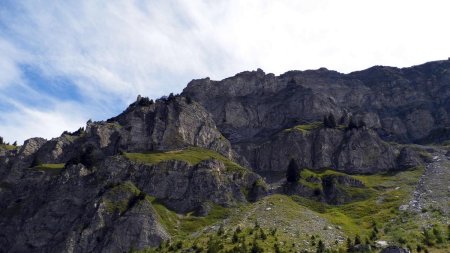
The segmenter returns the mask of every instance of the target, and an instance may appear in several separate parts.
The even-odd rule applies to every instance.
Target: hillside
[[[261,70],[240,73],[220,81],[213,81],[208,78],[191,81],[181,94],[154,100],[141,96],[119,115],[105,121],[89,122],[74,133],[66,132],[54,139],[30,138],[21,147],[2,144],[0,150],[0,252],[273,252],[379,252],[388,246],[407,248],[415,252],[450,252],[450,60],[431,62],[403,69],[379,66],[348,74],[343,74],[325,69],[287,72],[279,76],[265,73]],[[293,177],[286,177],[288,167],[295,171]]]

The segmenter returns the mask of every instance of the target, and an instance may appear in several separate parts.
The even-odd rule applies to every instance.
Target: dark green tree
[[[224,234],[225,232],[223,225],[221,225],[218,230],[217,233],[218,236],[220,236]]]
[[[422,245],[418,244],[416,248],[416,251],[419,253],[421,253],[423,248]]]
[[[354,245],[361,245],[362,243],[361,239],[359,235],[360,234],[356,234],[354,242]]]
[[[288,166],[286,174],[286,178],[288,182],[295,183],[300,179],[300,173],[301,171],[299,167],[294,159],[291,159],[291,160]]]
[[[262,228],[260,228],[260,237],[262,241],[263,239],[263,241],[267,239],[267,236]]]
[[[317,243],[317,248],[316,252],[319,253],[325,253],[325,245],[322,240],[319,240],[318,245]]]
[[[433,233],[431,233],[428,229],[424,229],[423,232],[423,243],[428,246],[434,246],[435,244],[435,239]]]
[[[256,240],[254,240],[253,243],[251,250],[251,253],[263,253],[264,251],[258,244]]]
[[[432,230],[433,234],[436,239],[436,243],[440,244],[444,243],[444,237],[443,237],[441,229],[436,225],[435,225]]]
[[[450,223],[447,227],[447,240],[449,240],[450,242]]]
[[[330,113],[328,116],[324,116],[324,120],[323,121],[324,127],[329,128],[335,128],[337,125],[336,120],[333,114]]]
[[[347,252],[353,252],[354,246],[352,240],[349,238],[347,238],[346,245]]]
[[[220,252],[221,249],[223,249],[223,245],[222,245],[221,241],[216,238],[212,237],[210,237],[208,242],[207,245],[207,253],[216,253]]]
[[[277,253],[281,253],[282,252],[280,248],[278,243],[274,243],[274,252]]]
[[[239,239],[237,231],[234,231],[232,238],[232,243],[236,243],[240,240]]]

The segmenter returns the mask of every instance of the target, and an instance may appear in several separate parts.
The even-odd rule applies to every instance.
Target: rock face
[[[22,179],[15,181],[2,181],[0,195],[1,203],[0,222],[2,229],[0,233],[0,244],[2,249],[15,252],[120,252],[157,246],[162,242],[171,238],[152,205],[151,196],[174,211],[182,213],[199,209],[206,203],[213,203],[225,206],[247,201],[244,192],[252,190],[252,186],[260,177],[248,171],[229,171],[221,161],[213,160],[206,160],[196,165],[191,165],[182,161],[169,161],[151,165],[129,161],[121,156],[110,156],[91,168],[81,164],[69,165],[62,169],[44,170],[33,168],[23,168]]]
[[[211,113],[219,129],[237,150],[244,150],[244,155],[256,171],[274,171],[287,167],[279,160],[292,155],[290,151],[291,147],[280,147],[279,132],[297,126],[322,121],[323,117],[332,114],[339,125],[348,125],[349,121],[353,121],[371,130],[361,131],[350,136],[342,143],[342,137],[329,136],[325,133],[317,134],[322,138],[318,153],[311,152],[318,141],[313,138],[308,139],[299,134],[290,136],[290,145],[301,144],[301,150],[297,149],[295,158],[308,167],[330,166],[351,172],[372,172],[379,169],[384,170],[398,168],[396,161],[397,150],[387,156],[382,155],[395,148],[382,141],[406,143],[422,143],[442,141],[442,132],[448,132],[450,108],[450,61],[438,61],[403,69],[377,66],[366,70],[345,74],[324,69],[303,71],[291,71],[281,75],[265,74],[262,70],[241,73],[221,81],[213,81],[207,78],[193,81],[184,89],[183,95],[199,102]],[[353,151],[350,143],[361,142],[368,144],[366,150],[362,146]],[[363,154],[373,143],[375,150],[367,155]],[[254,162],[256,157],[263,158],[267,162]],[[336,155],[336,145],[343,145]],[[274,155],[270,152],[276,150],[280,154]],[[271,157],[267,158],[268,152]]]
[[[284,172],[287,168],[290,157],[294,157],[301,168],[302,167],[313,168],[318,169],[331,168],[349,173],[371,173],[390,170],[396,168],[398,150],[394,147],[381,140],[373,130],[369,129],[361,129],[345,130],[321,128],[309,131],[303,131],[293,128],[274,135],[266,141],[259,143],[239,143],[235,144],[235,149],[248,160],[254,170],[264,174],[277,174],[271,172]]]

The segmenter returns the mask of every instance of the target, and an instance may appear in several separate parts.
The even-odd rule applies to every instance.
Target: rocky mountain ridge
[[[343,74],[325,69],[302,71],[290,71],[278,76],[266,74],[261,70],[241,73],[221,81],[213,81],[208,78],[190,82],[182,94],[153,101],[141,96],[121,114],[106,121],[88,122],[86,126],[73,133],[66,132],[50,141],[40,138],[29,139],[18,149],[7,150],[0,154],[0,252],[120,252],[157,246],[173,237],[166,220],[157,209],[161,205],[181,215],[207,216],[215,207],[230,207],[258,200],[266,195],[277,193],[300,196],[333,205],[339,205],[366,198],[364,182],[342,174],[306,177],[298,184],[288,184],[283,182],[289,161],[295,160],[299,166],[317,172],[329,169],[348,174],[370,174],[401,171],[430,163],[430,157],[419,147],[410,144],[442,143],[450,139],[450,61],[437,61],[409,68],[376,67],[348,74]],[[278,187],[268,183],[281,181]]]

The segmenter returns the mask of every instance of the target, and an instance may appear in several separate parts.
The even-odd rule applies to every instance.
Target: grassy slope
[[[246,244],[247,248],[251,248],[256,236],[258,245],[267,251],[273,251],[275,243],[281,249],[286,251],[304,249],[314,250],[319,240],[325,241],[326,247],[336,249],[343,248],[346,243],[342,241],[347,237],[353,238],[357,234],[364,240],[372,235],[375,226],[377,231],[371,241],[384,240],[415,249],[419,244],[424,246],[422,229],[415,221],[416,215],[398,210],[400,206],[407,203],[410,195],[414,189],[419,177],[423,172],[423,168],[417,168],[413,170],[400,172],[396,174],[358,175],[354,177],[365,183],[370,193],[367,199],[339,206],[333,206],[295,196],[271,195],[257,202],[231,209],[221,218],[216,216],[212,219],[192,217],[194,219],[208,219],[208,223],[197,223],[192,227],[197,227],[196,233],[190,233],[196,230],[181,229],[182,233],[170,231],[175,235],[172,245],[172,250],[180,240],[183,249],[194,247],[207,248],[208,241],[217,239],[222,242],[224,250],[230,249],[238,245]],[[343,174],[329,170],[319,173],[306,170],[302,173],[302,177],[314,176],[319,177],[330,174]],[[438,245],[434,239],[435,246],[427,246],[430,252],[446,252],[449,243]],[[155,207],[163,220],[167,220],[169,211],[162,205],[158,207],[156,202]],[[244,231],[239,234],[239,243],[232,243],[233,232],[238,226]],[[171,213],[172,226],[187,218]],[[268,237],[264,240],[258,237],[259,230],[254,228],[257,222]],[[223,225],[225,233],[219,236],[217,231],[221,223]],[[438,225],[445,235],[446,228],[442,225]],[[166,245],[162,252],[169,251],[170,245]],[[275,228],[277,232],[274,237],[270,234]],[[183,227],[178,225],[177,229]]]
[[[163,152],[159,151],[144,153],[125,153],[124,156],[133,161],[135,161],[150,164],[157,164],[164,161],[175,160],[179,160],[187,162],[192,165],[195,165],[205,160],[214,159],[221,161],[224,163],[228,171],[243,171],[247,170],[236,163],[230,160],[218,153],[214,151],[202,148],[195,147],[191,147],[181,150],[169,151]]]

